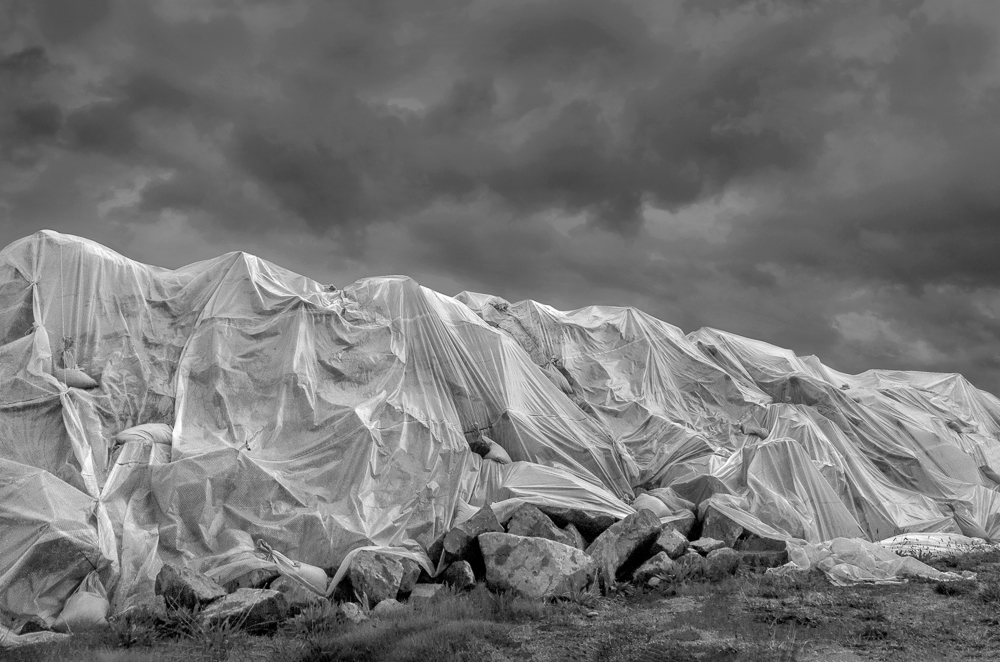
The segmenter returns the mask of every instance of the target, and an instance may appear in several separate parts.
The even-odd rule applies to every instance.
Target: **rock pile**
[[[482,581],[492,591],[508,591],[533,599],[567,597],[597,588],[607,591],[624,582],[650,586],[696,578],[716,582],[736,573],[741,565],[756,568],[778,566],[788,561],[783,542],[756,538],[715,510],[687,530],[701,534],[692,540],[651,509],[641,508],[621,521],[566,509],[547,511],[525,503],[511,512],[501,521],[489,505],[438,538],[428,552],[436,571],[431,579],[415,561],[374,550],[356,552],[335,594],[339,618],[356,623],[424,605],[442,595],[467,590]],[[156,593],[163,610],[195,610],[205,625],[224,623],[259,631],[277,627],[282,621],[310,609],[330,610],[332,601],[294,578],[263,569],[222,586],[205,575],[183,566],[166,563],[156,579]]]

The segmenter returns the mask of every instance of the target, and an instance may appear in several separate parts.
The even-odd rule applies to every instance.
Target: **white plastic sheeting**
[[[373,545],[424,560],[423,551],[456,520],[487,502],[524,503],[625,517],[635,489],[671,489],[666,520],[714,508],[756,534],[814,544],[842,536],[878,540],[907,532],[1000,536],[1000,401],[955,375],[874,371],[851,377],[776,347],[707,328],[690,335],[631,308],[591,307],[566,314],[530,300],[516,304],[481,294],[441,295],[402,277],[372,278],[337,291],[241,252],[170,271],[139,264],[87,240],[42,231],[0,251],[0,609],[12,615],[54,619],[62,603],[94,569],[117,610],[151,595],[155,574],[165,560],[182,562],[224,581],[271,563],[256,553],[258,540],[302,564],[336,569],[351,551]],[[471,453],[466,435],[479,428],[507,452],[514,463],[503,465]],[[136,436],[115,443],[118,432],[147,423],[173,426],[169,444]],[[74,388],[56,378],[62,368],[83,371],[98,387]]]

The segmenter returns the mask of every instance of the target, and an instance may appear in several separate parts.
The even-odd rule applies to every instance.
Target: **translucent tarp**
[[[671,490],[664,521],[714,509],[760,535],[815,544],[844,536],[877,540],[906,532],[1000,535],[1000,401],[955,375],[875,371],[852,377],[774,346],[709,329],[689,334],[631,308],[591,307],[567,313],[530,301],[514,304],[482,294],[441,295],[402,277],[371,278],[338,291],[241,252],[170,271],[137,263],[89,241],[44,231],[0,251],[0,559],[0,611],[50,620],[91,569],[98,569],[115,611],[151,596],[156,573],[164,561],[182,562],[224,581],[269,563],[257,552],[259,540],[292,559],[334,571],[353,550],[376,546],[423,558],[424,550],[456,521],[487,502],[520,503],[627,516],[635,489]],[[138,440],[116,444],[118,432],[147,422],[172,425],[170,444]],[[474,454],[466,440],[476,428],[498,443],[515,462],[505,466]],[[62,368],[78,368],[99,382],[97,389],[71,388],[54,376]],[[48,566],[33,564],[55,546],[68,558]]]

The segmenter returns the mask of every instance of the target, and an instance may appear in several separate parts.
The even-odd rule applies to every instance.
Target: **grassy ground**
[[[977,581],[942,584],[914,581],[894,586],[833,587],[821,575],[805,574],[786,579],[749,571],[722,583],[691,581],[661,585],[655,589],[624,587],[617,594],[601,598],[584,592],[557,603],[541,603],[505,595],[493,595],[480,586],[468,594],[448,594],[417,610],[407,610],[357,625],[341,621],[332,613],[316,612],[302,615],[266,636],[252,636],[228,627],[199,628],[192,619],[180,617],[167,624],[142,618],[120,619],[109,632],[77,636],[68,641],[0,652],[1,659],[17,662],[53,662],[65,660],[87,662],[274,660],[285,662],[409,661],[422,662],[534,660],[592,660],[596,662],[720,660],[742,661],[967,660],[1000,660],[1000,553],[993,552],[935,565],[943,570],[971,570],[979,574]]]

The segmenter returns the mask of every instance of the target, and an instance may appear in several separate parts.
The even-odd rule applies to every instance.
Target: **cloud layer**
[[[994,183],[1000,167],[1000,5],[990,0],[760,1],[552,0],[533,2],[468,0],[240,1],[13,0],[0,6],[0,244],[45,227],[87,236],[143,261],[174,267],[231,250],[248,250],[324,281],[343,283],[368,275],[403,273],[446,293],[469,289],[572,308],[593,303],[633,305],[690,331],[705,324],[786,346],[850,373],[872,367],[961,372],[981,387],[1000,393],[1000,188]]]

